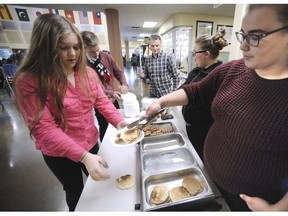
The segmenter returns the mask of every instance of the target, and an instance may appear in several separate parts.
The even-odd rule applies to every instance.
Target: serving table
[[[112,142],[113,136],[117,133],[117,129],[109,124],[107,130],[100,147],[98,155],[102,157],[108,163],[109,167],[104,171],[110,175],[111,175],[110,179],[103,181],[93,181],[89,175],[87,179],[82,193],[75,211],[141,211],[141,185],[140,178],[141,170],[139,156],[139,145],[128,146],[128,147],[117,146]],[[200,210],[209,211],[213,210],[224,211],[229,211],[229,208],[215,185],[208,175],[201,160],[190,142],[189,147],[194,157],[210,185],[215,195],[215,200],[218,206],[216,209],[210,206],[200,208]],[[170,108],[170,112],[174,117],[173,119],[165,120],[159,120],[162,122],[172,122],[183,136],[187,138],[185,142],[189,142],[186,132],[184,120],[181,113],[181,107]],[[123,190],[116,187],[116,179],[127,174],[133,175],[135,178],[135,186],[129,189]],[[119,111],[123,114],[123,110]]]

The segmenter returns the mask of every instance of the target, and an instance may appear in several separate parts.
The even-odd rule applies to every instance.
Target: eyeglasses
[[[201,53],[206,52],[206,50],[203,50],[199,51],[192,51],[192,56],[196,56],[197,53]]]
[[[244,41],[245,40],[251,46],[256,47],[258,46],[260,41],[262,38],[274,33],[281,31],[285,29],[288,29],[288,26],[285,26],[278,29],[268,32],[261,34],[255,34],[251,33],[251,34],[244,35],[244,33],[240,31],[239,32],[235,32],[237,40],[242,44]]]

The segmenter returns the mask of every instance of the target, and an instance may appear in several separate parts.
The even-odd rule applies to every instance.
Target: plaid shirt
[[[145,59],[144,68],[143,72],[144,72],[146,78],[150,79],[150,96],[153,96],[158,98],[171,92],[177,89],[177,87],[179,83],[179,79],[177,71],[175,65],[173,64],[171,56],[161,51],[158,55],[159,56],[155,57],[151,55]]]

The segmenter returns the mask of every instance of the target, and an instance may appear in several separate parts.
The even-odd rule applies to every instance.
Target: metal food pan
[[[189,203],[190,206],[196,206],[197,204],[213,200],[215,196],[211,188],[200,169],[196,167],[192,167],[186,169],[170,172],[152,175],[142,178],[142,207],[144,211],[149,211],[153,210],[169,208],[169,209],[173,209],[173,205],[177,206],[182,205]],[[170,189],[178,186],[182,186],[182,181],[185,176],[190,176],[194,177],[200,181],[203,187],[202,191],[194,196],[189,197],[185,199],[173,202],[166,203],[158,205],[152,205],[149,200],[150,199],[150,195],[154,187],[160,184],[164,184]]]
[[[172,122],[160,122],[156,123],[152,123],[149,125],[145,127],[143,131],[144,131],[145,137],[156,136],[166,134],[172,133],[177,131],[176,127],[175,126]]]
[[[145,154],[142,154],[141,157],[142,157],[141,162],[143,174],[150,174],[163,172],[167,172],[173,170],[177,170],[185,168],[190,167],[197,164],[193,156],[188,148],[176,148],[178,149],[174,149],[163,151],[149,152]]]
[[[186,144],[180,132],[177,132],[173,133],[156,136],[146,137],[140,142],[141,148],[141,149],[143,152],[159,150],[166,150],[175,148],[182,147]]]

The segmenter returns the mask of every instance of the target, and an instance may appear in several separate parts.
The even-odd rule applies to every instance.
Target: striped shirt
[[[150,96],[153,96],[158,98],[171,92],[177,89],[179,83],[179,79],[177,71],[175,66],[173,63],[171,56],[161,51],[156,57],[152,55],[151,55],[145,59],[144,68],[143,72],[144,72],[146,78],[150,79]]]

